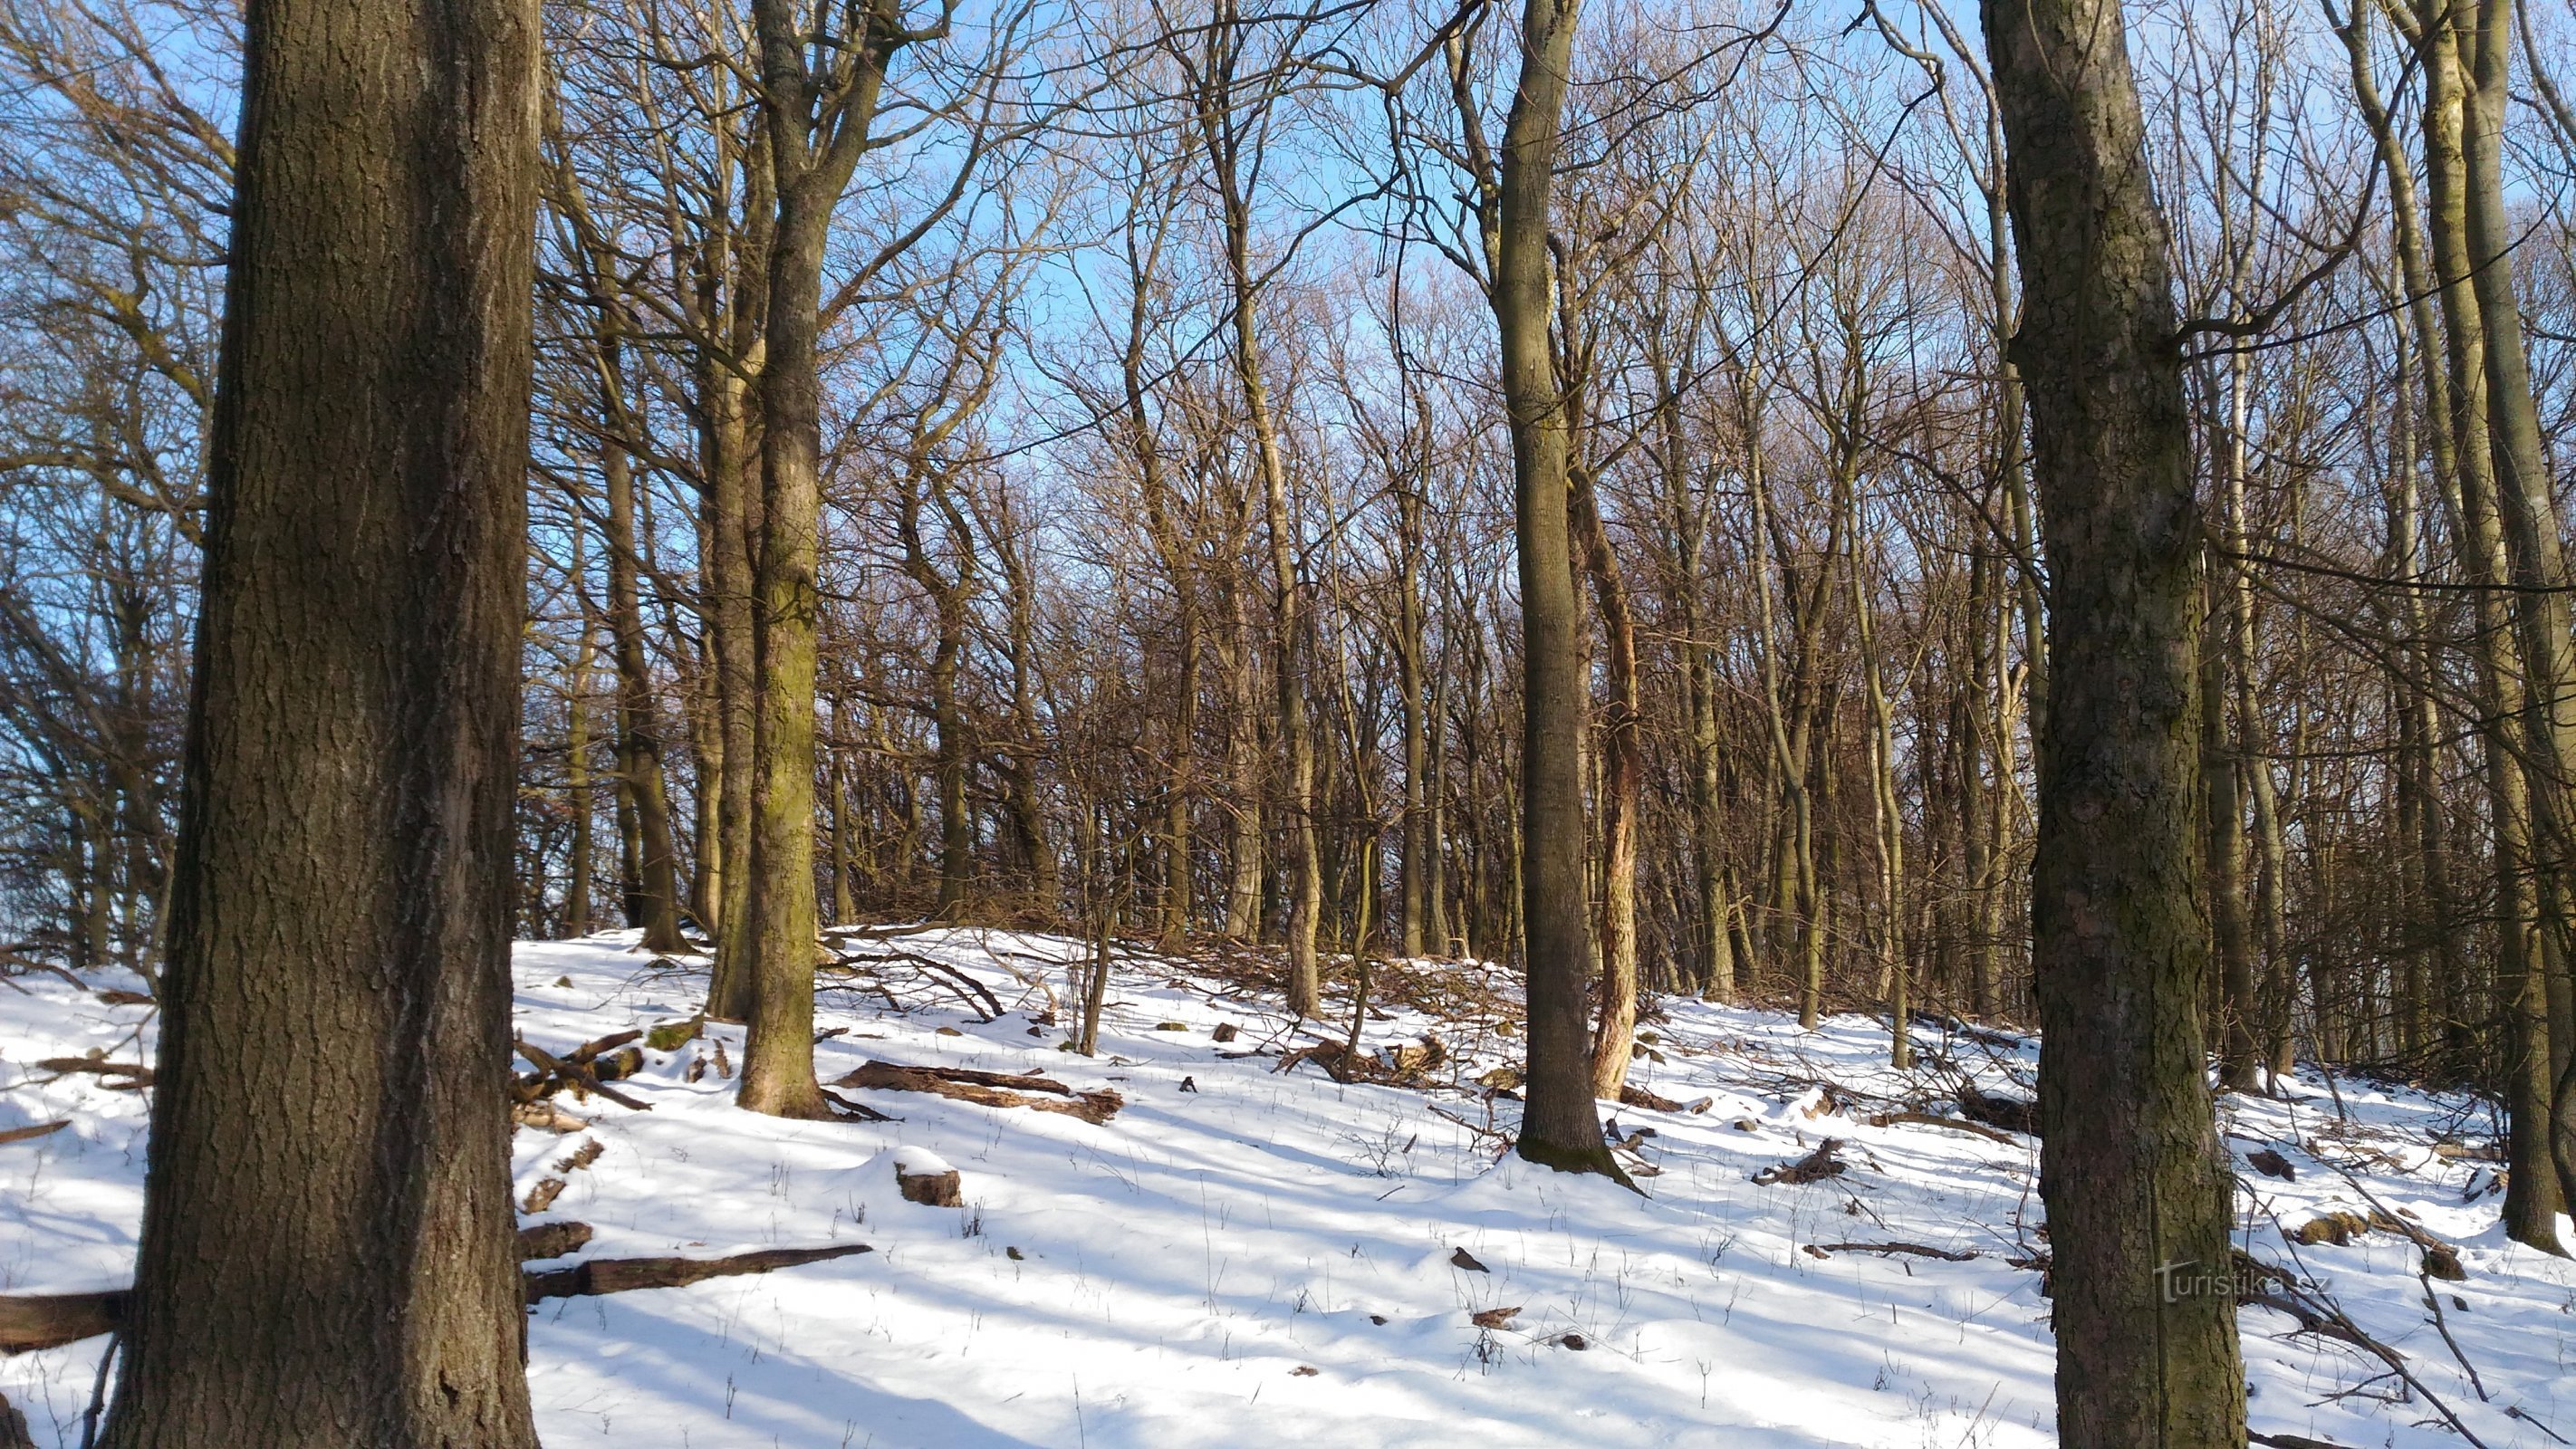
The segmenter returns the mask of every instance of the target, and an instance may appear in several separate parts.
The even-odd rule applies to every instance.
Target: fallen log
[[[511,1113],[515,1125],[531,1127],[561,1135],[582,1131],[591,1124],[587,1121],[569,1114],[547,1101],[514,1104]]]
[[[1618,1099],[1621,1105],[1678,1114],[1697,1114],[1707,1112],[1713,1104],[1713,1098],[1703,1097],[1692,1103],[1686,1103],[1659,1095],[1639,1086],[1622,1083]]]
[[[38,1139],[66,1129],[72,1124],[69,1118],[0,1132],[0,1145]]]
[[[1112,1088],[1078,1093],[1054,1081],[953,1068],[920,1068],[872,1060],[833,1081],[829,1085],[864,1089],[914,1091],[995,1107],[1023,1107],[1073,1116],[1095,1124],[1106,1123],[1124,1104],[1123,1096]],[[1032,1091],[1063,1093],[1069,1100],[1054,1100],[1025,1094]]]
[[[128,1295],[126,1289],[101,1292],[0,1297],[0,1353],[10,1354],[54,1347],[112,1331],[123,1321]]]
[[[519,1229],[517,1236],[518,1259],[523,1263],[565,1257],[588,1245],[594,1235],[591,1225],[576,1220],[528,1225]]]
[[[778,1269],[872,1252],[868,1244],[845,1244],[818,1248],[764,1250],[713,1259],[666,1257],[592,1260],[566,1268],[525,1274],[527,1301],[532,1304],[548,1298],[594,1296],[647,1289],[685,1286],[713,1278],[766,1273]]]
[[[713,1259],[666,1257],[592,1260],[565,1268],[522,1272],[528,1304],[550,1298],[593,1296],[647,1289],[685,1286],[713,1278],[748,1275],[871,1252],[870,1244],[843,1244],[817,1248],[763,1250]],[[114,1331],[125,1324],[131,1290],[88,1293],[0,1296],[0,1354],[53,1348]],[[578,1229],[587,1241],[587,1224],[544,1224],[521,1232],[518,1241],[524,1254],[533,1234]]]
[[[1962,1081],[1957,1096],[1958,1103],[1967,1117],[1988,1126],[2027,1136],[2039,1136],[2038,1110],[2036,1100],[2007,1094],[1986,1093],[1972,1083]]]
[[[1976,1122],[1942,1117],[1927,1113],[1909,1111],[1877,1114],[1867,1119],[1870,1125],[1882,1127],[1901,1124],[1919,1125],[1949,1129],[1974,1135],[2009,1146],[2021,1146],[2012,1136],[2001,1130]]]

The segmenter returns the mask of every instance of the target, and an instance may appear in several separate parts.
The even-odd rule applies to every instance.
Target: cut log
[[[513,1104],[512,1117],[516,1125],[531,1127],[561,1135],[585,1130],[590,1124],[583,1119],[568,1114],[550,1102],[538,1101]]]
[[[1111,1088],[1078,1093],[1060,1083],[1044,1079],[951,1068],[931,1069],[872,1061],[832,1081],[831,1086],[920,1092],[995,1107],[1022,1107],[1070,1115],[1094,1124],[1106,1123],[1124,1104],[1123,1095]],[[1062,1093],[1071,1100],[1055,1100],[1026,1094],[1030,1092]]]
[[[53,1122],[0,1131],[0,1145],[39,1139],[68,1128],[71,1124],[70,1119],[61,1119]]]
[[[682,1021],[662,1023],[651,1028],[646,1037],[646,1045],[656,1051],[673,1052],[702,1035],[706,1018],[701,1014]]]
[[[568,1256],[589,1244],[595,1234],[590,1224],[574,1221],[527,1225],[518,1230],[517,1255],[522,1263]]]
[[[549,1298],[592,1296],[647,1289],[685,1286],[713,1278],[754,1274],[873,1251],[868,1244],[846,1244],[819,1248],[765,1250],[713,1259],[670,1257],[594,1260],[565,1268],[525,1274],[527,1301],[533,1303]]]

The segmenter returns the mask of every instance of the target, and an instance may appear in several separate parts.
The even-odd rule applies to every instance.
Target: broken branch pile
[[[634,1110],[650,1110],[650,1105],[605,1085],[634,1075],[643,1065],[643,1052],[630,1044],[644,1036],[640,1030],[625,1030],[588,1042],[559,1057],[521,1037],[514,1040],[516,1051],[539,1070],[514,1077],[510,1095],[515,1106],[528,1106],[569,1087],[580,1101],[593,1094]]]

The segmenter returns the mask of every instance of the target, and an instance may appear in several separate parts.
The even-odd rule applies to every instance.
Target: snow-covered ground
[[[1058,1049],[1073,1018],[1065,964],[1081,947],[1058,938],[957,929],[851,942],[854,954],[932,957],[985,984],[1007,1010],[989,1023],[934,972],[904,958],[824,993],[818,1061],[827,1081],[870,1061],[1045,1073],[1077,1090],[1116,1088],[1126,1104],[1108,1123],[895,1091],[842,1089],[895,1122],[780,1122],[730,1105],[740,1029],[715,1026],[619,1085],[653,1110],[560,1098],[584,1133],[517,1132],[518,1191],[567,1182],[542,1219],[592,1223],[590,1256],[699,1255],[865,1241],[873,1253],[689,1287],[547,1302],[532,1317],[529,1380],[548,1445],[1179,1449],[1183,1446],[2015,1446],[2053,1443],[2047,1305],[2033,1261],[2043,1251],[2033,1143],[1869,1115],[1942,1106],[1959,1071],[1998,1091],[2029,1079],[2031,1052],[1917,1029],[1920,1071],[1888,1072],[1884,1023],[1848,1016],[1806,1033],[1781,1015],[1672,1000],[1631,1081],[1703,1112],[1610,1107],[1652,1196],[1531,1168],[1497,1152],[1518,1105],[1478,1081],[1518,1055],[1499,988],[1449,967],[1402,968],[1442,1015],[1392,1005],[1364,1034],[1380,1050],[1438,1033],[1451,1053],[1431,1088],[1336,1083],[1311,1061],[1279,1073],[1279,1049],[1304,1043],[1271,995],[1174,962],[1126,958],[1115,973],[1096,1059]],[[2462,1101],[2305,1078],[2285,1101],[2229,1100],[2226,1128],[2244,1171],[2243,1246],[2307,1280],[2406,1365],[2411,1389],[2379,1359],[2260,1306],[2242,1317],[2256,1428],[2354,1446],[2459,1444],[2442,1407],[2493,1449],[2576,1439],[2576,1388],[2562,1387],[2576,1329],[2576,1267],[2505,1242],[2487,1166],[2435,1153],[2436,1137],[2485,1141],[2493,1124]],[[149,1058],[151,1012],[25,976],[0,993],[0,1131],[68,1117],[68,1130],[0,1147],[0,1294],[110,1287],[128,1279],[144,1168],[145,1095],[35,1068],[46,1057]],[[657,964],[612,936],[518,948],[519,1031],[554,1053],[615,1031],[687,1019],[704,993],[703,963]],[[0,1360],[0,1391],[25,1411],[39,1444],[77,1445],[102,1343]],[[2372,1200],[2458,1248],[2466,1281],[2439,1283],[2437,1326],[2407,1238],[2373,1230],[2345,1245],[2291,1246],[2279,1229]],[[918,1207],[898,1197],[891,1160],[911,1148],[963,1173],[964,1208]],[[1753,1181],[1837,1137],[1849,1171],[1804,1185]],[[2268,1146],[2297,1173],[2287,1182],[2242,1164]],[[1821,1248],[1902,1242],[1968,1259]],[[587,1140],[603,1149],[586,1168],[556,1167]]]

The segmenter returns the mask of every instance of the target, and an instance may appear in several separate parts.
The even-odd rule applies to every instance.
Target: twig
[[[2440,1304],[2440,1293],[2431,1286],[2432,1280],[2429,1274],[2419,1271],[2419,1281],[2423,1286],[2427,1303],[2431,1309],[2438,1332],[2466,1374],[2481,1402],[2491,1401],[2491,1397],[2485,1388],[2477,1371],[2467,1358],[2448,1328],[2446,1317]]]
[[[1854,1251],[1893,1255],[1907,1255],[1927,1257],[1952,1262],[1964,1262],[1976,1259],[1981,1255],[1973,1250],[1947,1250],[1929,1246],[1903,1242],[1867,1243],[1846,1242],[1811,1245],[1818,1252]]]

